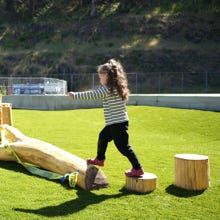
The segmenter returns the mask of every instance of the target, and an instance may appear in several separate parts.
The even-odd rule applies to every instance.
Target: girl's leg
[[[108,144],[108,142],[112,141],[112,138],[110,130],[110,126],[105,126],[107,127],[104,127],[102,131],[99,134],[97,149],[97,159],[100,160],[105,160],[105,155]]]
[[[112,136],[115,144],[118,150],[125,156],[126,156],[132,165],[132,167],[136,170],[141,169],[141,165],[135,153],[132,148],[129,144],[129,136],[127,132],[128,128],[128,122],[123,122],[125,123],[115,124],[110,126]]]

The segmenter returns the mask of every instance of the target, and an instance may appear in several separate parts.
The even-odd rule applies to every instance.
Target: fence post
[[[136,85],[134,86],[136,86],[135,90],[136,94],[137,94],[138,89],[137,91],[138,81],[138,74],[136,73],[135,72],[136,76]]]
[[[184,88],[183,89],[184,82],[184,73],[182,71],[181,78],[181,90],[183,94]]]
[[[208,89],[208,72],[206,70],[205,75],[205,91],[209,90]]]
[[[94,77],[95,79],[95,74],[93,72],[92,77],[92,87],[94,90],[95,86],[95,81]]]
[[[160,79],[161,81],[161,75],[159,71],[158,76],[158,93],[160,93],[161,88],[159,87],[161,87],[160,83],[161,85]]]

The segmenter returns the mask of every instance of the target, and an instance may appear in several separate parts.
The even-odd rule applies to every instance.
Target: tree
[[[91,16],[95,16],[97,14],[96,5],[96,0],[91,0],[91,10],[90,14]]]

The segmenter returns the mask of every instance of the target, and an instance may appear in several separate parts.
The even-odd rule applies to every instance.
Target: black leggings
[[[132,165],[133,168],[137,170],[141,168],[141,166],[137,157],[131,146],[129,144],[129,136],[127,132],[128,128],[128,122],[124,122],[122,123],[107,125],[107,126],[103,128],[99,135],[97,151],[97,159],[102,160],[104,160],[107,147],[109,142],[113,140],[115,145],[119,151],[122,155],[126,156]]]

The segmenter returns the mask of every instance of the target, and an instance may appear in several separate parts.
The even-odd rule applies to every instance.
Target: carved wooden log
[[[175,185],[178,187],[183,188],[189,190],[203,190],[209,187],[210,183],[210,178],[209,163],[208,156],[193,154],[176,154],[174,158],[175,158]]]
[[[1,125],[0,130],[6,130],[6,138],[11,141],[8,145],[12,148],[17,155],[23,162],[27,162],[33,164],[42,168],[59,174],[64,175],[69,172],[80,171],[78,175],[77,184],[80,187],[86,190],[90,190],[95,189],[104,188],[108,186],[108,182],[106,177],[103,172],[96,167],[91,165],[87,166],[86,161],[53,145],[49,143],[36,139],[28,137],[23,134],[16,128],[8,125]],[[0,160],[10,161],[14,161],[16,160],[13,156],[8,154],[2,143],[0,146]]]
[[[1,103],[0,101],[0,124],[5,124],[12,125],[12,104],[10,103]]]
[[[145,172],[144,175],[143,175],[139,177],[127,177],[126,175],[126,188],[129,190],[136,191],[141,193],[145,193],[150,192],[156,189],[157,183],[157,176],[154,174]]]

